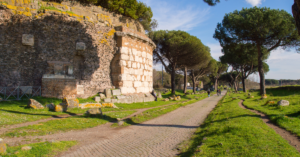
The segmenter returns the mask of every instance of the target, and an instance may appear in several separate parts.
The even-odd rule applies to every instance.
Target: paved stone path
[[[220,96],[213,96],[211,97],[181,108],[159,117],[148,121],[138,125],[133,125],[121,131],[116,135],[108,139],[99,139],[99,141],[83,146],[69,154],[63,155],[66,157],[88,157],[92,156],[94,157],[111,156],[115,157],[120,156],[131,156],[129,157],[138,156],[153,156],[157,157],[164,156],[174,156],[178,153],[175,147],[184,140],[188,140],[195,131],[222,97]],[[98,134],[102,134],[100,130]],[[222,93],[223,96],[226,93]]]

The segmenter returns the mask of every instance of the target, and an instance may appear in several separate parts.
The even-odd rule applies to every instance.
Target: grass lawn
[[[32,109],[24,109],[27,105],[28,100],[23,100],[19,101],[6,101],[0,102],[0,127],[4,127],[7,125],[17,124],[27,122],[34,121],[47,118],[54,116],[66,114],[81,114],[85,113],[87,109],[79,109],[77,108],[69,109],[67,113],[61,112],[52,112],[45,108],[45,109],[38,110]],[[116,104],[119,108],[120,109],[108,108],[103,108],[102,110],[103,112],[110,111],[120,111],[136,109],[153,107],[165,105],[172,103],[174,103],[172,101],[168,102],[162,101],[159,101],[155,102],[138,103],[126,104],[122,104],[116,103]],[[46,106],[46,105],[51,103],[58,104],[62,102],[62,100],[54,98],[35,97],[34,99],[38,101],[43,105]],[[184,101],[192,98],[198,95],[191,95],[183,96],[184,94],[180,91],[176,91],[176,95],[180,95],[182,96],[182,100],[180,101]],[[90,102],[95,102],[94,99],[95,96],[85,99],[79,99],[80,104],[81,103]],[[170,91],[169,93],[163,94],[161,95],[165,98],[166,98],[172,95]]]
[[[271,121],[283,128],[292,132],[296,134],[300,137],[300,93],[300,87],[298,86],[292,87],[294,86],[289,86],[285,87],[273,88],[267,89],[267,93],[268,97],[267,99],[260,99],[259,92],[260,91],[252,92],[252,93],[255,97],[251,99],[245,99],[244,104],[244,105],[248,107],[262,112],[270,117]],[[289,106],[281,107],[277,105],[277,102],[281,100],[288,100],[290,104]],[[268,101],[275,101],[275,104],[267,104]]]
[[[220,156],[231,156],[229,157],[238,156],[294,156],[292,157],[300,156],[298,152],[294,147],[290,146],[286,140],[285,140],[272,129],[267,126],[261,119],[260,116],[256,115],[250,111],[238,107],[239,99],[233,100],[232,97],[238,97],[243,98],[246,94],[231,94],[223,98],[216,107],[209,115],[203,124],[197,130],[190,140],[184,142],[178,147],[181,151],[180,156],[213,156],[211,157]]]
[[[105,113],[103,117],[93,117],[77,116],[66,118],[59,119],[55,120],[51,120],[46,122],[42,122],[35,125],[31,125],[23,127],[16,128],[9,131],[5,133],[0,135],[0,137],[10,137],[29,136],[53,134],[60,132],[66,132],[72,130],[78,130],[87,128],[91,128],[99,125],[104,124],[110,121],[114,121],[118,120],[115,118],[123,118],[135,112],[136,111],[121,111],[117,112]]]
[[[72,146],[76,145],[78,143],[75,141],[59,141],[55,142],[51,142],[53,143],[47,142],[35,143],[31,144],[23,145],[22,146],[10,147],[7,148],[7,152],[4,156],[3,154],[2,157],[40,157],[45,156],[50,157],[54,156],[60,152],[66,150]],[[22,150],[20,149],[24,146],[30,146],[33,148],[30,150]]]

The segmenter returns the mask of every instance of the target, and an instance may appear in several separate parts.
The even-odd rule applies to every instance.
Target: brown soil
[[[272,123],[268,117],[264,114],[258,111],[251,109],[247,108],[243,105],[243,101],[242,99],[239,103],[239,106],[244,109],[247,109],[256,114],[260,115],[263,121],[270,127],[276,131],[276,133],[283,137],[284,139],[288,141],[290,145],[294,147],[300,152],[300,141],[298,137],[298,136],[295,135],[276,125]]]

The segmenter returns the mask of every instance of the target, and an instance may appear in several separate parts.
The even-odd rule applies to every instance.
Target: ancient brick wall
[[[18,1],[8,0],[0,0],[0,86],[43,86],[42,95],[50,97],[62,97],[67,96],[88,97],[104,91],[104,89],[116,87],[121,89],[122,94],[137,93],[149,93],[152,89],[152,52],[155,46],[149,38],[144,33],[142,26],[138,22],[123,16],[108,12],[104,8],[93,6],[87,6],[83,7],[78,4],[71,4],[64,2],[61,4],[22,0]],[[36,11],[42,6],[53,6],[61,10],[45,10],[41,12]],[[56,81],[59,83],[55,86],[52,84]],[[61,85],[61,89],[56,86]]]

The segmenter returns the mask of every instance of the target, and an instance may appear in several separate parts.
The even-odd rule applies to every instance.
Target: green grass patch
[[[102,117],[95,117],[77,116],[66,118],[59,119],[55,120],[51,120],[46,122],[42,122],[35,125],[31,125],[23,127],[16,128],[9,131],[1,135],[0,136],[3,137],[11,137],[30,136],[34,136],[38,135],[40,136],[50,134],[54,134],[60,132],[66,132],[72,130],[78,130],[82,129],[91,128],[99,125],[104,124],[110,121],[116,121],[118,117],[119,118],[123,118],[135,112],[136,111],[122,111],[118,112],[113,112],[104,114]]]
[[[178,147],[181,151],[180,156],[213,156],[211,157],[220,156],[228,156],[232,157],[237,156],[294,156],[292,157],[300,156],[298,152],[294,147],[290,146],[286,140],[285,140],[272,129],[265,124],[258,115],[255,114],[248,110],[243,109],[238,106],[240,99],[233,100],[232,97],[236,97],[245,98],[245,94],[230,94],[223,98],[209,115],[203,124],[197,130],[190,140],[184,142]]]
[[[10,147],[7,148],[7,152],[4,156],[3,154],[2,157],[40,157],[45,156],[50,157],[54,156],[60,152],[61,152],[77,144],[77,142],[75,141],[58,141],[56,142],[51,142],[53,143],[47,142],[35,143],[31,144],[23,145],[22,146]],[[30,146],[33,148],[30,150],[22,150],[20,149],[24,146]]]
[[[82,109],[78,108],[68,109],[68,112],[64,113],[65,112],[50,112],[47,108],[39,110],[31,109],[24,108],[27,106],[28,100],[23,99],[19,101],[0,101],[0,127],[6,127],[4,126],[27,122],[34,121],[60,115],[69,114],[81,114],[85,113],[88,109]],[[142,103],[123,104],[117,103],[116,104],[120,109],[110,108],[101,108],[104,113],[108,111],[120,111],[137,109],[154,107],[166,105],[176,102],[174,101],[170,101],[168,102],[162,101],[159,98],[158,101]],[[45,106],[51,103],[59,104],[63,101],[61,99],[51,98],[38,97],[34,97],[34,99],[41,103],[41,104]],[[186,95],[185,97],[182,91],[176,91],[176,95],[180,95],[182,99],[181,98],[181,102],[197,97],[201,97],[201,94],[198,95]],[[84,99],[79,99],[79,103],[95,103],[94,98],[97,95]],[[165,94],[162,94],[163,98],[167,98],[173,95],[169,92]]]
[[[296,134],[300,137],[300,91],[300,87],[298,86],[286,86],[288,87],[283,87],[267,89],[267,93],[268,97],[267,99],[260,99],[259,92],[260,91],[256,91],[251,94],[255,96],[255,97],[251,99],[245,99],[244,104],[246,107],[262,112],[267,115],[268,115],[271,121],[283,128]],[[282,107],[277,105],[277,102],[281,100],[288,100],[290,104],[291,105],[287,106]],[[267,104],[268,101],[275,101],[275,104]]]

